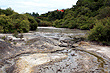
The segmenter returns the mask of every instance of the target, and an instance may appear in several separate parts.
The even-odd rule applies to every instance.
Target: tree
[[[35,17],[33,17],[29,15],[27,15],[28,19],[30,23],[30,30],[33,31],[37,29],[38,24],[34,18]]]
[[[33,11],[32,16],[37,17],[39,16],[39,14],[34,12]]]
[[[14,12],[10,7],[8,8],[4,11],[4,14],[6,14],[6,16],[12,15]]]
[[[20,27],[22,27],[18,30],[20,30],[21,33],[21,31],[25,32],[29,32],[30,29],[29,24],[30,22],[27,20],[22,20],[20,23]]]
[[[8,16],[4,15],[0,15],[0,24],[1,28],[5,29],[3,30],[5,34],[6,33],[11,32],[12,26],[13,28],[12,22],[12,18],[11,20]]]
[[[93,29],[91,29],[89,34],[88,39],[92,41],[102,42],[103,43],[110,44],[110,16],[109,18],[105,18],[100,20],[97,20]]]
[[[99,13],[97,17],[98,19],[102,19],[108,17],[110,17],[110,6],[109,8],[108,6],[104,8],[99,10]]]

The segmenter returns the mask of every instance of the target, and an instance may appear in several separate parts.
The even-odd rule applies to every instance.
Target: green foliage
[[[73,22],[73,20],[69,21],[68,26],[69,24],[69,28],[74,29],[74,28],[78,28],[78,27],[75,17]]]
[[[110,16],[109,18],[105,18],[101,20],[97,20],[93,29],[92,28],[88,37],[89,40],[96,41],[104,43],[110,43]]]
[[[30,30],[33,31],[37,29],[38,24],[34,18],[32,16],[28,15],[28,19],[30,23]]]
[[[13,23],[12,21],[13,24],[13,28],[12,32],[14,32],[15,29],[16,31],[21,33],[24,32],[28,32],[30,28],[30,26],[29,28],[30,22],[28,21],[28,17],[26,15],[22,14],[15,13],[10,16],[10,18],[12,18]]]
[[[35,19],[38,23],[38,26],[53,26],[55,24],[53,24],[55,20],[60,19],[62,19],[64,14],[63,12],[58,11],[54,10],[56,11],[49,12],[45,14],[41,14],[39,17],[35,17]]]
[[[99,10],[99,13],[97,17],[98,19],[102,19],[108,17],[110,17],[110,6],[109,8],[108,6],[104,8]]]
[[[47,21],[39,21],[41,22],[37,25],[40,26],[52,26],[52,23]]]
[[[59,20],[58,19],[54,21],[53,24],[54,27],[59,27]]]
[[[0,33],[3,33],[4,31],[3,27],[1,25],[0,27]]]
[[[12,15],[14,12],[15,11],[10,8],[5,9],[7,10],[0,9],[0,15],[3,14],[5,14],[7,16]]]
[[[46,21],[44,20],[49,21],[53,21],[57,19],[62,19],[64,14],[64,12],[60,12],[55,10],[56,11],[49,12],[45,14],[40,15],[41,18],[44,18],[41,20],[43,20]]]
[[[36,21],[34,18],[35,17],[30,16],[32,15],[26,14],[19,14],[15,12],[10,8],[5,9],[7,10],[0,9],[1,13],[0,11],[0,33],[12,33],[16,31],[21,33],[24,32],[29,32],[29,30],[36,30],[37,28],[38,23]]]
[[[23,14],[19,14],[15,12],[10,8],[5,9],[7,10],[0,9],[0,33],[8,33],[16,31],[19,32],[28,32],[29,30],[33,30],[32,31],[37,29],[37,26],[52,26],[64,28],[69,28],[74,29],[74,28],[86,30],[85,29],[91,30],[89,36],[88,35],[89,40],[101,42],[105,42],[106,43],[110,42],[110,36],[109,38],[110,32],[110,0],[78,0],[75,6],[74,4],[73,7],[69,9],[65,9],[64,12],[57,11],[57,10],[43,14],[39,15],[38,13],[33,12],[32,14],[30,13]]]
[[[32,16],[37,17],[39,16],[39,14],[34,12],[33,11]]]
[[[18,42],[13,42],[14,45],[18,44],[16,43]]]
[[[7,38],[4,36],[1,38],[4,40]]]
[[[18,34],[18,32],[16,31],[14,31],[13,36],[17,38]]]
[[[10,18],[15,19],[25,20],[28,19],[26,15],[24,14],[12,13],[14,14],[10,15]]]
[[[12,26],[12,18],[11,20],[8,16],[4,15],[0,15],[0,25],[1,27],[3,32],[6,33],[10,32],[12,28],[13,24]]]
[[[42,19],[42,21],[47,21],[47,22],[51,21],[53,24],[53,26],[63,28],[69,28],[74,29],[74,28],[86,30],[91,30],[89,36],[88,35],[89,40],[101,42],[106,43],[110,42],[110,35],[109,37],[110,33],[110,0],[78,0],[75,6],[74,4],[73,7],[69,9],[65,9],[64,13],[56,12],[58,11],[49,12],[45,14],[43,14],[40,16],[45,18],[40,18],[40,24]]]
[[[28,32],[30,28],[29,25],[29,21],[27,20],[22,20],[19,25],[20,28],[17,30],[20,32],[24,31],[22,32]]]

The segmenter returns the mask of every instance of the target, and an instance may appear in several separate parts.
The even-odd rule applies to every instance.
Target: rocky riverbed
[[[12,36],[12,34],[0,34],[0,73],[110,73],[110,47],[108,46],[104,46],[96,45],[90,42],[85,42],[85,40],[84,38],[87,33],[87,31],[83,31],[75,29],[68,29],[49,27],[39,27],[37,31],[35,32],[23,33],[23,38],[17,38]]]

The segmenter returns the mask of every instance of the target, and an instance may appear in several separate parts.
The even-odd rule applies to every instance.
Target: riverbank
[[[79,37],[81,36],[85,36],[86,35],[86,31],[74,30],[55,28],[50,27],[49,29],[47,28],[45,28],[41,27],[43,28],[38,28],[37,32],[23,33],[23,38],[21,38],[25,40],[20,41],[22,40],[10,40],[6,39],[4,40],[0,40],[0,72],[3,73],[25,73],[54,73],[58,72],[65,73],[73,73],[78,72],[82,73],[87,72],[87,73],[94,72],[107,72],[109,73],[110,69],[110,48],[109,46],[105,46],[95,45],[89,42],[82,41]],[[0,36],[2,37],[3,36],[12,36],[12,34],[4,34]],[[76,35],[76,38],[71,38],[74,37],[75,37]],[[17,37],[16,39],[18,39]],[[77,38],[77,40],[75,39]]]

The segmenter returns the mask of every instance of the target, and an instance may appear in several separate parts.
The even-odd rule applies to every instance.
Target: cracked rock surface
[[[87,31],[85,31],[74,29],[68,29],[49,27],[38,27],[38,30],[35,32],[23,33],[23,41],[22,39],[18,40],[5,40],[1,39],[2,37],[7,36],[12,36],[12,34],[0,34],[0,69],[0,73],[109,73],[110,71],[110,47],[108,46],[104,46],[94,45],[89,42],[85,42],[83,38],[81,37],[84,37],[86,35]],[[13,37],[11,38],[13,39]]]

